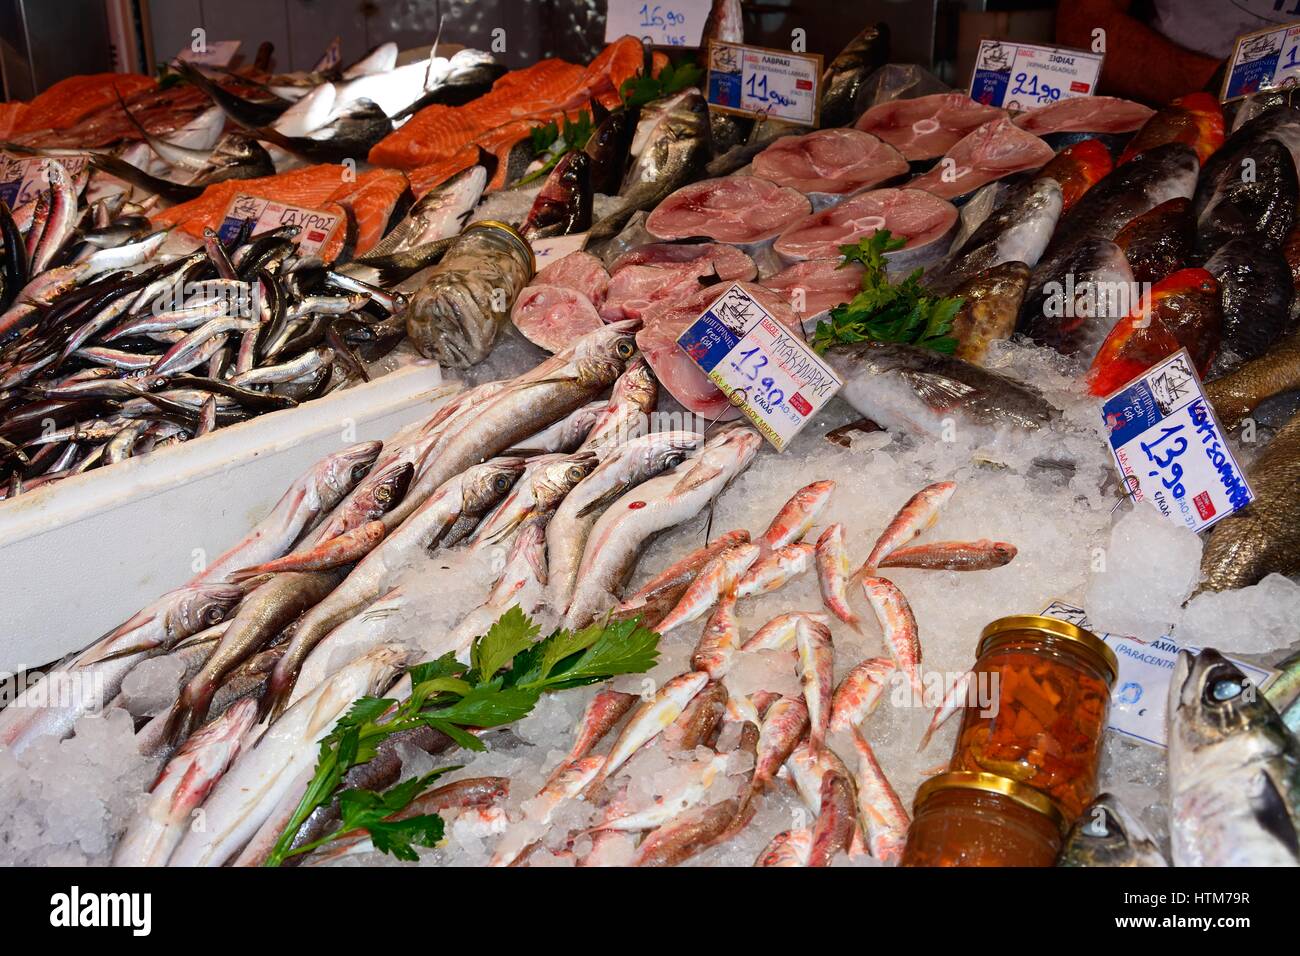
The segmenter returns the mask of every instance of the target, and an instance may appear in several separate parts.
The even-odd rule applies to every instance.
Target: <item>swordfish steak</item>
[[[909,161],[932,159],[943,155],[972,130],[986,123],[1007,116],[1004,110],[976,102],[963,92],[950,92],[882,103],[865,111],[854,125],[855,129],[872,134],[895,148]]]
[[[850,128],[818,130],[801,136],[790,136],[778,140],[756,156],[752,163],[753,174],[807,194],[826,194],[841,196],[874,186],[908,172],[908,162],[898,150],[871,134]]]
[[[773,238],[787,226],[811,212],[810,202],[800,192],[757,176],[733,176],[705,180],[682,187],[667,197],[648,217],[645,228],[654,237],[665,240],[677,240],[703,236],[721,242],[742,244],[757,243]]]

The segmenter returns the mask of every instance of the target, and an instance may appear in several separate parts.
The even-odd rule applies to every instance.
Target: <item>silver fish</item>
[[[1175,866],[1300,866],[1300,744],[1271,705],[1240,670],[1214,650],[1206,649],[1196,656],[1180,651],[1170,682],[1168,745],[1172,861]]]

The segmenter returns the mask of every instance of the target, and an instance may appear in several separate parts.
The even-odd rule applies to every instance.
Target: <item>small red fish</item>
[[[1218,350],[1221,335],[1222,317],[1217,282],[1209,272],[1198,268],[1180,270],[1153,286],[1150,294],[1113,328],[1103,343],[1088,373],[1089,391],[1101,397],[1110,394],[1161,360],[1186,347],[1199,373],[1204,375]]]

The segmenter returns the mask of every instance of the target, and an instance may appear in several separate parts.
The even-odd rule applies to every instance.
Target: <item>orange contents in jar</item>
[[[1118,670],[1114,654],[1101,640],[1085,630],[1058,619],[1026,615],[1000,619],[984,628],[975,667],[976,680],[986,684],[996,700],[991,707],[967,706],[950,769],[992,773],[1029,785],[1053,798],[1071,823],[1095,796],[1102,741],[1108,711],[1110,687]]]
[[[980,867],[1001,866],[1045,867],[1054,865],[1063,840],[1064,818],[1052,800],[1032,788],[993,774],[972,772],[950,772],[927,780],[918,790],[906,846],[899,865],[904,866]]]

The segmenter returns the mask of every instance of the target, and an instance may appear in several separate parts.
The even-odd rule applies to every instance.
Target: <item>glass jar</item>
[[[974,667],[976,686],[992,698],[991,706],[967,705],[949,770],[993,773],[1033,787],[1050,796],[1060,806],[1068,823],[1077,818],[1096,795],[1102,738],[1107,722],[1110,689],[1117,675],[1117,659],[1109,647],[1093,634],[1068,622],[1048,617],[1025,615],[998,619],[983,629]]]
[[[900,865],[959,867],[1004,866],[1053,867],[1066,833],[1065,818],[1052,800],[1035,789],[994,774],[959,771],[943,774],[926,781],[918,790],[913,806],[913,817]]]
[[[430,270],[423,286],[411,298],[406,311],[408,335],[421,353],[445,366],[463,368],[477,364],[487,357],[501,328],[507,321],[516,298],[535,273],[536,262],[531,246],[512,226],[501,222],[482,220],[468,225],[447,249],[440,263]]]

